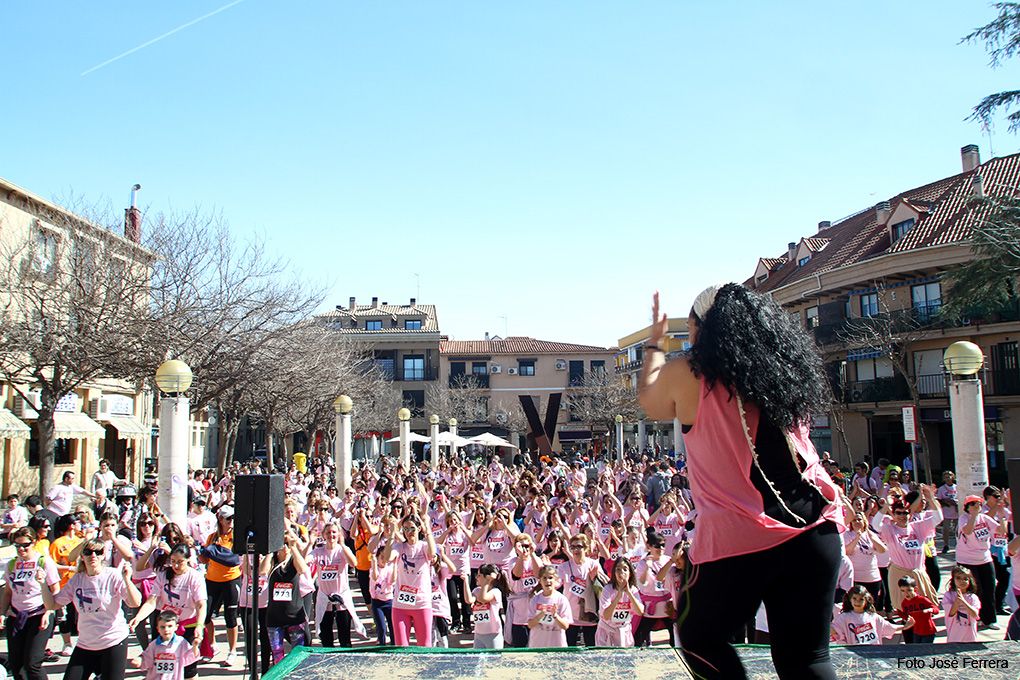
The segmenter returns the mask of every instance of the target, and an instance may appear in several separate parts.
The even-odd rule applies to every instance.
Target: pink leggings
[[[413,625],[418,646],[425,647],[431,646],[431,638],[433,615],[432,609],[417,609],[413,610],[392,608],[392,620],[395,646],[409,646],[410,628]]]

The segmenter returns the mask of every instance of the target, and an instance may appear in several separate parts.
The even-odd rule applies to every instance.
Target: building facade
[[[624,430],[628,446],[636,446],[642,451],[649,450],[662,452],[672,448],[683,451],[682,436],[679,432],[675,421],[654,421],[641,418],[636,422],[625,423]],[[619,341],[619,349],[615,357],[615,372],[636,391],[644,357],[644,348],[650,337],[651,325],[622,337]],[[687,318],[668,318],[666,354],[667,360],[690,348]]]
[[[942,314],[942,308],[954,295],[946,274],[974,257],[969,244],[972,227],[984,214],[972,199],[983,196],[1014,195],[1020,185],[1020,154],[980,162],[978,147],[970,144],[961,150],[962,172],[898,194],[835,223],[820,222],[816,233],[789,244],[784,255],[761,258],[747,285],[770,295],[816,336],[835,395],[835,405],[829,416],[816,419],[813,437],[819,450],[829,450],[843,463],[884,458],[897,463],[916,455],[923,470],[923,455],[903,439],[902,407],[916,405],[933,473],[954,467],[947,378],[942,367],[942,353],[953,342],[966,339],[981,346],[987,361],[981,376],[984,392],[989,468],[993,481],[1005,481],[1005,453],[1020,450],[1020,360],[1017,341],[1020,337],[1020,307],[1015,300],[1004,309],[972,311],[961,316]]]
[[[604,441],[606,432],[591,429],[572,415],[568,398],[570,393],[585,383],[586,375],[592,372],[605,373],[613,365],[615,348],[546,341],[527,337],[512,336],[505,339],[498,337],[464,341],[444,340],[440,343],[440,374],[444,384],[453,390],[464,384],[464,376],[470,376],[480,393],[482,406],[473,421],[459,423],[459,433],[467,437],[487,430],[505,438],[523,449],[535,450],[535,443],[528,435],[529,430],[520,407],[520,395],[531,396],[544,422],[550,394],[559,393],[563,395],[557,418],[556,435],[552,442],[554,450],[564,450]],[[449,414],[439,413],[445,423]]]
[[[139,216],[134,208],[128,210],[124,238],[0,178],[0,244],[6,257],[23,257],[21,273],[14,285],[0,294],[0,301],[11,322],[25,322],[15,319],[27,305],[20,305],[17,297],[29,295],[26,288],[63,270],[78,274],[73,265],[86,249],[109,248],[129,267],[148,267],[150,255],[138,242]],[[145,461],[151,457],[153,393],[131,381],[110,378],[91,382],[62,397],[57,404],[54,419],[56,439],[54,476],[59,480],[64,471],[75,471],[81,484],[87,483],[102,457],[108,459],[118,476],[135,482],[141,477]],[[22,373],[0,383],[0,458],[2,494],[17,493],[24,495],[37,492],[39,485],[39,439],[36,426],[40,395],[30,374]],[[59,305],[59,296],[52,298]]]

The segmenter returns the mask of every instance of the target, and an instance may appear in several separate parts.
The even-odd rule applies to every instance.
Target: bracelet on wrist
[[[655,344],[645,344],[644,347],[645,351],[652,351],[665,352],[662,348]]]

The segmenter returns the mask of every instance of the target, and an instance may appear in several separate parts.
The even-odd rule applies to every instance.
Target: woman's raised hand
[[[649,344],[653,344],[661,347],[661,342],[666,336],[668,332],[668,320],[666,314],[660,311],[660,295],[658,290],[653,293],[652,312],[652,322],[650,330]]]

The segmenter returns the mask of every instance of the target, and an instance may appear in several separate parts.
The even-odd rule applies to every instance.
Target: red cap
[[[979,503],[979,504],[983,503],[983,498],[979,496],[975,495],[971,495],[964,498],[964,508],[971,503]]]

